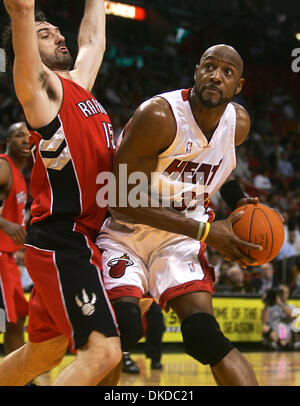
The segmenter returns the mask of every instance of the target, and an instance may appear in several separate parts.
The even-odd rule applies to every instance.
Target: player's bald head
[[[10,137],[17,132],[26,130],[27,132],[27,128],[25,122],[19,122],[12,124],[8,129],[8,137]]]
[[[240,77],[242,76],[243,72],[243,61],[241,57],[237,51],[231,46],[224,44],[218,44],[207,49],[203,54],[201,58],[200,63],[204,61],[209,57],[211,57],[221,59],[228,62],[234,66],[237,70]]]

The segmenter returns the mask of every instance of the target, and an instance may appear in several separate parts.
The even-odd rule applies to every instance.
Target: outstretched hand
[[[3,0],[4,4],[7,11],[10,15],[14,12],[16,12],[26,10],[33,10],[35,5],[35,0]]]

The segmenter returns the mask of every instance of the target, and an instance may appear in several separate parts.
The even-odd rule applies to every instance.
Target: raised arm
[[[40,127],[49,123],[55,116],[59,107],[62,94],[61,86],[58,77],[45,66],[42,62],[39,50],[38,43],[37,31],[35,22],[34,11],[35,4],[34,0],[4,0],[5,7],[10,17],[12,26],[12,40],[15,57],[14,59],[13,74],[15,90],[18,98],[24,110],[26,118],[30,125],[34,127]],[[50,99],[49,94],[52,95]]]
[[[12,39],[15,56],[14,65],[14,77],[15,89],[20,102],[25,105],[31,102],[34,92],[40,88],[40,77],[43,73],[43,65],[39,54],[35,27],[34,12],[34,0],[19,1],[13,0],[5,0],[4,3],[11,20],[12,30]]]
[[[78,41],[78,54],[75,62],[74,69],[71,73],[73,80],[83,87],[90,91],[92,90],[96,78],[102,62],[106,45],[105,26],[105,17],[104,0],[86,0],[85,5],[85,9],[79,32]]]

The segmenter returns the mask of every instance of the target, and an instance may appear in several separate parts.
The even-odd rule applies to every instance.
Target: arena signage
[[[260,342],[262,339],[262,325],[261,314],[264,304],[260,298],[251,298],[217,297],[213,297],[214,314],[225,336],[233,342]],[[176,315],[171,309],[168,313],[164,313],[164,320],[166,328],[163,338],[163,342],[182,342],[180,324]],[[299,316],[294,320],[293,327],[294,331],[300,331],[300,299],[296,300],[289,300],[290,303],[298,307],[298,312]]]
[[[112,1],[105,1],[105,8],[106,14],[111,14],[115,16],[131,19],[136,20],[145,20],[146,16],[146,12],[144,8],[130,5],[123,3],[116,2]]]

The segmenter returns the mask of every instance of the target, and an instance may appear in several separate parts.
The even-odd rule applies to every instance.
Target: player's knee
[[[197,313],[186,318],[181,325],[181,329],[186,352],[194,358],[203,364],[208,364],[212,366],[216,365],[219,362],[234,348],[232,344],[223,334],[220,329],[220,327],[215,318],[211,315],[207,313]]]
[[[121,361],[122,355],[121,347],[120,342],[120,338],[114,336],[108,337],[101,333],[97,331],[93,331],[90,335],[86,344],[78,349],[78,355],[84,363],[88,364],[91,370],[93,370],[95,374],[101,373],[104,364],[107,370],[111,370]]]
[[[121,348],[120,341],[119,337],[108,337],[103,340],[98,348],[96,347],[92,353],[92,360],[89,364],[94,363],[95,368],[100,367],[101,371],[104,362],[108,371],[112,369],[121,361],[122,357],[122,353]]]
[[[121,342],[122,351],[126,352],[130,352],[135,346],[140,339],[144,334],[142,322],[140,309],[138,305],[130,302],[121,301],[113,304],[117,320],[119,326]]]
[[[123,353],[122,353],[120,341],[119,337],[112,337],[108,339],[107,349],[110,363],[112,367],[114,367],[121,361]]]

